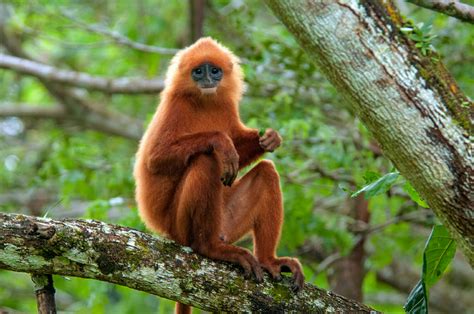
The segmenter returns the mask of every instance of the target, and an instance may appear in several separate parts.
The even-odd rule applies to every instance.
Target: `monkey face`
[[[223,76],[223,70],[219,67],[211,63],[205,62],[207,63],[203,63],[192,69],[191,73],[191,77],[203,94],[215,94],[218,86]]]

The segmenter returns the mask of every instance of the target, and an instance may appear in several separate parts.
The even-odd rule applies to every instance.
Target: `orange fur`
[[[138,152],[134,173],[136,180],[136,197],[141,217],[149,229],[167,236],[207,257],[238,263],[244,268],[246,275],[253,273],[258,280],[262,279],[261,266],[275,278],[280,278],[280,271],[286,268],[293,272],[296,289],[301,288],[304,280],[299,262],[291,258],[277,258],[275,254],[283,221],[283,206],[278,174],[270,161],[262,161],[230,187],[224,186],[219,177],[237,157],[239,169],[248,165],[264,153],[257,130],[247,128],[240,120],[238,106],[243,90],[243,78],[238,58],[226,48],[210,38],[202,38],[191,46],[181,51],[173,58],[166,77],[166,87],[162,94],[160,105],[142,139]],[[220,67],[224,74],[215,94],[203,96],[190,75],[192,69],[205,62],[209,62]],[[253,232],[255,257],[247,250],[230,244],[249,232]],[[183,313],[190,309],[181,304],[176,310]]]

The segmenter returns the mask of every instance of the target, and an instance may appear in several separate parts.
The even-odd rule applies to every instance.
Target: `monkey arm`
[[[239,169],[243,168],[250,164],[264,154],[265,150],[261,146],[259,143],[259,138],[260,138],[258,130],[252,129],[248,129],[238,133],[233,139],[234,145],[238,153],[239,157]]]
[[[170,141],[162,140],[149,152],[149,156],[147,160],[147,167],[152,173],[173,175],[183,171],[189,164],[192,158],[200,154],[210,154],[215,151],[223,155],[223,159],[231,159],[235,149],[231,140],[228,136],[221,132],[199,132],[201,133],[189,134],[180,137],[176,140]]]

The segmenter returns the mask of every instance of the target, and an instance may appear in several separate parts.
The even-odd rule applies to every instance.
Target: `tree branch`
[[[49,106],[50,107],[43,106],[31,105],[22,103],[18,104],[10,103],[0,103],[0,117],[8,117],[13,116],[21,118],[60,119],[67,118],[67,114],[65,108],[59,105]]]
[[[181,247],[172,241],[123,227],[90,220],[53,220],[13,214],[0,214],[0,269],[39,274],[54,274],[94,279],[121,285],[191,305],[207,311],[250,312],[304,312],[309,313],[331,311],[368,313],[372,310],[366,306],[306,284],[304,290],[297,294],[291,293],[290,280],[287,276],[282,282],[274,282],[266,275],[264,283],[258,284],[251,280],[245,280],[239,268],[228,263],[212,261],[191,252],[191,248]]]
[[[449,0],[408,0],[406,1],[418,6],[445,14],[451,16],[468,23],[474,24],[474,7],[457,1]]]
[[[51,94],[65,109],[69,118],[73,119],[77,123],[98,131],[135,140],[139,140],[143,132],[143,125],[141,121],[138,121],[122,114],[105,108],[89,101],[85,97],[74,90],[60,85],[43,78],[38,77],[40,81]],[[31,57],[22,49],[21,41],[17,37],[12,35],[6,28],[6,22],[9,18],[9,11],[7,6],[0,4],[0,41],[5,48],[18,59],[40,64],[42,67],[44,64],[29,60],[33,58]]]
[[[84,98],[78,95],[65,94],[67,91],[62,91],[62,95],[60,99],[66,105],[55,105],[51,107],[44,107],[36,105],[22,104],[0,104],[0,117],[9,117],[13,116],[21,118],[46,119],[63,120],[72,121],[79,126],[104,133],[122,137],[130,140],[137,141],[141,138],[143,131],[143,124],[142,122],[112,111],[105,110],[96,105],[89,104]],[[56,98],[55,90],[50,91]]]
[[[108,93],[125,93],[129,94],[148,93],[158,93],[163,89],[164,85],[163,80],[155,79],[150,80],[146,79],[122,77],[113,79],[90,75],[85,73],[59,69],[55,67],[41,63],[9,55],[0,54],[0,68],[9,69],[22,74],[31,75],[47,81],[81,87],[88,89],[101,91]]]
[[[77,19],[71,14],[62,10],[61,13],[62,15],[80,27],[90,32],[98,34],[103,35],[114,40],[118,44],[137,50],[144,52],[169,55],[174,55],[178,50],[178,49],[158,47],[156,46],[148,45],[134,41],[123,35],[117,32],[108,30],[97,25],[91,25],[83,22]]]

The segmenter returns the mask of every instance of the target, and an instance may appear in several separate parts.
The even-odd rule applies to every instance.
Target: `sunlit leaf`
[[[399,172],[390,172],[380,178],[374,182],[370,184],[365,186],[351,195],[351,197],[355,197],[361,193],[365,193],[365,198],[368,199],[372,197],[383,193],[389,190],[390,188],[395,182],[399,176]]]
[[[418,193],[408,181],[407,181],[403,187],[404,191],[406,191],[412,200],[422,207],[427,208],[429,208],[428,204],[420,197]]]
[[[455,255],[456,249],[456,242],[450,235],[447,230],[442,224],[434,226],[431,234],[424,251],[423,262],[423,280],[428,288],[432,286],[437,282],[448,266]]]

